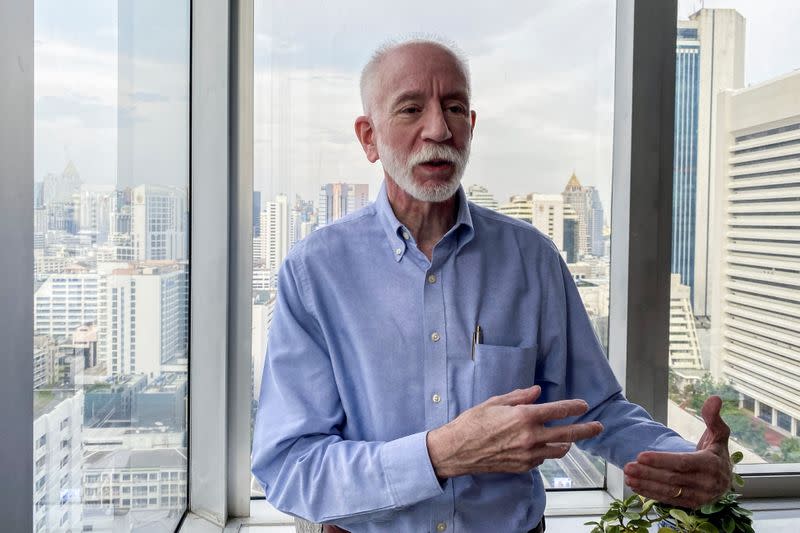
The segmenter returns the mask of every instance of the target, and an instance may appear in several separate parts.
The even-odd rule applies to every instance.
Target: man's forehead
[[[380,90],[384,97],[393,100],[400,96],[416,92],[423,93],[429,90],[433,81],[445,85],[446,92],[455,94],[462,93],[465,97],[467,93],[467,83],[465,75],[455,57],[447,51],[433,45],[414,43],[394,50],[384,58],[379,67]]]

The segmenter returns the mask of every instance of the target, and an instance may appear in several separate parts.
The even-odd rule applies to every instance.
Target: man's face
[[[466,79],[451,56],[437,47],[423,44],[411,44],[394,51],[379,65],[374,92],[373,120],[378,158],[382,161],[385,172],[406,192],[418,200],[429,202],[441,202],[451,197],[458,187],[468,159],[475,117],[469,106]]]

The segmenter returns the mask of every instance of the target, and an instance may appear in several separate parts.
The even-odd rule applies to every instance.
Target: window
[[[473,103],[478,115],[470,161],[462,182],[471,201],[533,225],[553,240],[571,269],[597,335],[604,347],[608,346],[608,328],[612,113],[613,107],[614,1],[587,4],[555,2],[522,4],[507,15],[516,21],[513,30],[494,22],[488,6],[472,6],[477,12],[464,19],[451,15],[456,3],[429,5],[432,23],[422,27],[416,17],[400,17],[391,29],[392,36],[422,30],[441,34],[453,39],[470,57]],[[361,112],[357,80],[368,53],[390,34],[371,33],[368,39],[348,27],[380,27],[381,9],[343,13],[331,7],[309,12],[292,5],[255,0],[255,159],[253,211],[253,324],[252,359],[254,391],[252,413],[256,411],[267,339],[275,303],[278,267],[292,246],[312,231],[358,209],[376,198],[383,176],[380,165],[369,165],[353,133],[353,121]],[[547,489],[603,488],[605,481],[605,461],[574,448],[565,459],[546,462],[540,469]],[[592,34],[565,47],[549,48],[549,43],[564,42],[563,28],[572,26],[583,19]],[[261,487],[253,480],[252,495],[261,494]],[[552,53],[537,53],[544,46]]]
[[[189,0],[161,4],[131,0],[100,3],[84,0],[68,5],[56,0],[36,0],[34,27],[35,140],[33,177],[35,223],[34,320],[42,370],[35,381],[33,430],[37,470],[62,482],[37,485],[46,493],[45,506],[64,505],[68,513],[46,512],[44,529],[85,530],[147,527],[152,518],[111,497],[121,491],[116,482],[134,480],[133,490],[147,492],[147,474],[131,473],[132,468],[152,470],[168,467],[186,472],[186,410],[174,408],[187,402],[188,354],[189,80]],[[82,496],[102,498],[111,518],[100,523],[97,514],[79,512]],[[182,515],[184,505],[174,505],[162,521],[163,531],[171,531]],[[154,199],[162,203],[168,214],[147,207]],[[68,473],[79,473],[72,483],[63,481]],[[151,237],[158,237],[158,246],[148,247]],[[45,447],[48,440],[57,444],[57,450]],[[139,327],[135,344],[133,340],[134,324]],[[166,306],[162,295],[170,290]]]
[[[796,334],[800,327],[800,238],[797,188],[800,182],[800,107],[795,97],[800,89],[800,75],[782,27],[791,27],[800,21],[795,11],[775,17],[768,2],[756,8],[743,3],[706,2],[704,10],[679,13],[677,41],[671,309],[680,311],[670,318],[670,391],[669,424],[682,433],[699,435],[703,425],[698,413],[704,398],[713,393],[724,398],[723,417],[731,427],[731,449],[745,452],[744,464],[752,464],[755,473],[766,463],[799,463],[800,396],[796,385],[800,372],[800,343]],[[785,465],[785,472],[800,472],[800,464]]]

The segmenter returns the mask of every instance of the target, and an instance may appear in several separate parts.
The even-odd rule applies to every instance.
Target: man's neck
[[[418,200],[410,195],[398,186],[388,175],[385,179],[388,199],[396,217],[412,234],[420,250],[431,260],[433,248],[455,223],[458,208],[457,195],[455,194],[443,202],[426,202]]]

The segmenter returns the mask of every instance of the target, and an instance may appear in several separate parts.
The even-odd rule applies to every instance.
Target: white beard
[[[377,145],[383,167],[385,171],[401,189],[417,200],[427,202],[442,202],[452,197],[458,189],[469,157],[470,148],[468,143],[462,152],[446,145],[426,144],[417,152],[411,155],[406,162],[401,161],[396,152],[378,140]],[[453,164],[453,175],[445,182],[423,185],[416,182],[413,176],[413,169],[416,165],[435,159],[445,160]]]

